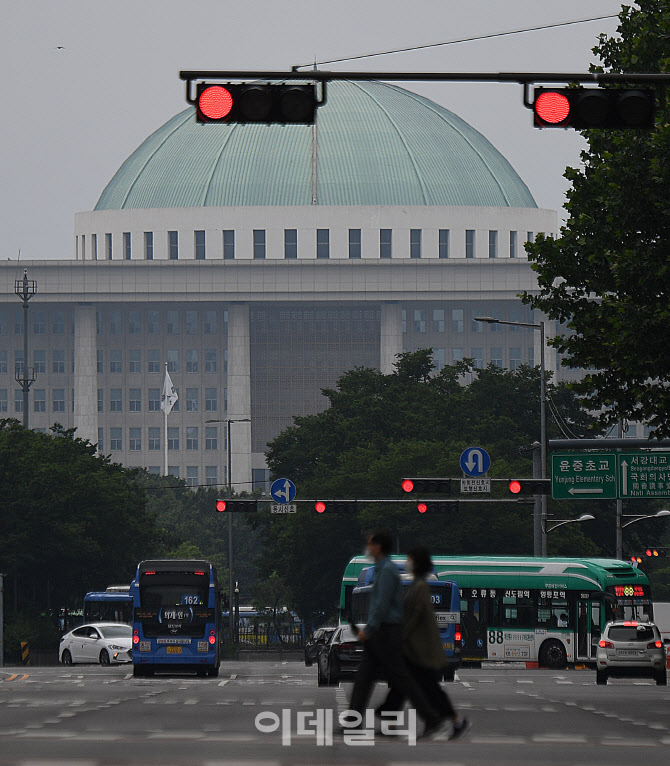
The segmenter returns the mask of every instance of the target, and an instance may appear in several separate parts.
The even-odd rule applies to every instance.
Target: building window
[[[110,349],[110,373],[122,373],[122,351],[119,349]]]
[[[92,234],[91,237],[91,252],[92,258],[93,260],[97,260],[97,234]]]
[[[123,235],[124,259],[127,260],[131,260],[131,232],[124,232]]]
[[[0,311],[0,335],[8,335],[8,313],[5,311]]]
[[[18,349],[14,351],[14,362],[15,374],[22,374],[23,372],[24,361],[23,350],[18,350]]]
[[[198,388],[186,388],[186,412],[198,412]]]
[[[477,308],[473,308],[472,312],[471,327],[471,332],[476,333],[482,333],[484,330],[484,323],[475,320],[474,317],[483,315],[488,312],[478,310]]]
[[[97,449],[100,454],[104,451],[104,430],[101,426],[98,430],[98,434]]]
[[[123,331],[122,322],[122,314],[120,310],[115,310],[110,312],[109,327],[110,325],[110,335],[121,335]]]
[[[450,233],[450,229],[440,229],[438,235],[438,254],[440,259],[445,259],[449,258]]]
[[[413,331],[416,333],[426,333],[426,309],[415,309],[414,314]]]
[[[96,311],[96,334],[99,336],[104,334],[104,319],[102,311]]]
[[[521,356],[521,347],[510,347],[510,370],[514,371],[518,369],[521,365],[522,361]]]
[[[401,322],[402,332],[405,333],[407,332],[407,310],[402,308],[401,313]]]
[[[328,259],[330,256],[330,235],[329,229],[317,229],[316,234],[316,255],[317,259]]]
[[[161,397],[161,390],[157,388],[148,388],[148,412],[156,412],[160,411]]]
[[[122,389],[118,388],[111,388],[110,391],[110,412],[122,412]]]
[[[179,251],[178,240],[178,231],[168,231],[168,256],[169,260],[178,260]]]
[[[0,389],[0,412],[8,412],[8,389]]]
[[[392,229],[380,229],[380,259],[390,259],[392,256]]]
[[[129,349],[129,373],[137,374],[141,373],[141,349]]]
[[[46,389],[34,389],[34,412],[46,412]]]
[[[362,255],[361,250],[361,229],[349,229],[349,259],[361,259]]]
[[[509,258],[517,258],[517,251],[518,231],[510,231],[510,245]]]
[[[185,324],[185,334],[190,335],[194,335],[198,334],[198,329],[199,319],[197,310],[188,310],[184,312]]]
[[[186,373],[198,373],[198,353],[197,349],[186,349]]]
[[[218,483],[218,466],[205,466],[205,484],[208,486],[216,486]]]
[[[52,395],[53,405],[53,412],[65,412],[65,389],[60,388],[58,389],[53,389]]]
[[[160,358],[160,349],[148,349],[147,353],[148,373],[158,373],[161,371]]]
[[[104,389],[97,389],[97,412],[104,412]]]
[[[142,448],[141,443],[142,441],[141,436],[141,432],[143,430],[139,427],[130,427],[129,430],[129,451],[141,451]]]
[[[451,333],[464,333],[464,309],[451,309]]]
[[[7,374],[8,370],[8,350],[0,350],[0,374]]]
[[[14,407],[16,413],[23,413],[23,394],[22,390],[15,390],[15,395],[14,400],[15,402]]]
[[[186,436],[187,442],[186,446],[187,450],[193,450],[191,451],[199,450],[199,427],[186,427]]]
[[[161,449],[161,429],[158,427],[148,427],[148,447],[149,451],[157,451]]]
[[[180,477],[180,471],[179,466],[170,466],[169,464],[168,469],[168,475],[169,475],[177,479],[181,478]]]
[[[113,253],[112,242],[112,233],[105,233],[105,238],[106,260],[112,260]]]
[[[522,311],[521,307],[516,306],[509,309],[509,320],[516,322],[523,322]],[[522,328],[516,325],[508,325],[508,331],[517,333],[520,332]]]
[[[145,260],[153,260],[154,238],[153,232],[144,232],[144,254]]]
[[[215,426],[211,427],[206,425],[205,430],[205,450],[218,450],[218,428]]]
[[[142,331],[141,312],[136,310],[130,310],[128,313],[128,330],[129,334],[140,334]]]
[[[167,353],[167,363],[168,361],[167,370],[170,373],[179,373],[179,350],[168,350]]]
[[[418,229],[410,229],[410,258],[415,259],[421,258],[421,250],[422,230]]]
[[[104,374],[104,351],[101,349],[97,349],[97,374]]]
[[[217,330],[217,314],[216,310],[207,310],[204,312],[203,329],[203,333],[206,335],[216,334]]]
[[[178,451],[180,449],[179,442],[179,427],[168,427],[167,431],[168,435],[168,450]]]
[[[52,334],[57,335],[64,335],[65,327],[65,313],[62,311],[54,311],[52,315]]]
[[[217,373],[217,353],[216,349],[210,349],[205,351],[205,373]]]
[[[160,319],[159,312],[151,310],[147,312],[147,334],[160,334]]]
[[[206,408],[206,412],[216,412],[218,409],[218,393],[216,388],[206,388],[205,391]]]
[[[177,398],[174,403],[172,410],[172,412],[179,412],[180,410],[179,389],[180,388],[175,387],[175,392],[177,396]]]
[[[466,259],[471,259],[475,257],[475,230],[465,230],[465,239]]]
[[[297,229],[284,229],[284,255],[285,259],[297,259]]]
[[[494,230],[489,230],[489,258],[494,259],[498,257],[498,231]]]
[[[500,347],[491,347],[491,362],[494,366],[499,367],[503,367],[503,349]]]
[[[65,350],[61,349],[54,349],[52,353],[52,370],[54,374],[63,374],[65,371]]]
[[[175,310],[168,310],[166,313],[167,335],[178,335],[180,331],[179,324],[179,312]]]
[[[187,466],[187,472],[186,483],[188,487],[195,488],[198,486],[198,480],[199,466]]]
[[[46,350],[34,350],[34,372],[37,374],[42,374],[46,372]]]
[[[33,310],[33,334],[38,335],[46,335],[46,312],[42,310]]]
[[[223,255],[225,260],[231,260],[235,258],[235,234],[234,230],[223,230]]]
[[[534,242],[534,232],[530,231],[527,231],[526,241],[527,243],[531,243]]]
[[[129,391],[129,412],[141,412],[141,389],[131,388]]]
[[[253,230],[253,259],[265,259],[266,255],[266,234],[265,230]]]
[[[432,312],[433,322],[432,329],[434,333],[444,333],[445,329],[445,311],[442,309],[434,309]]]
[[[110,429],[110,451],[122,451],[122,428],[118,427],[114,427]]]
[[[471,357],[474,361],[474,367],[477,369],[483,369],[483,348],[471,348]]]
[[[452,364],[455,364],[463,360],[464,356],[464,348],[452,348]]]
[[[205,230],[197,230],[194,232],[195,240],[195,260],[205,260]]]
[[[228,375],[228,350],[227,348],[223,350],[224,369],[223,370],[224,374]]]

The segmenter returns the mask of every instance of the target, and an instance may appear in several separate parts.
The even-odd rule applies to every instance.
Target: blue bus
[[[115,622],[132,624],[133,600],[130,590],[130,585],[120,585],[116,586],[110,586],[104,591],[95,591],[86,593],[84,597],[83,610],[83,623],[106,622]]]
[[[460,591],[456,582],[438,579],[437,575],[433,572],[426,577],[445,656],[445,666],[442,679],[453,682],[456,669],[461,665],[461,646],[462,638],[460,624]],[[356,587],[353,590],[351,598],[351,616],[356,624],[363,624],[367,621],[370,593],[374,584],[375,566],[369,566],[360,571]],[[400,571],[401,580],[404,587],[409,587],[413,581],[412,576],[404,572],[404,562],[394,562]]]
[[[195,670],[198,676],[218,677],[220,662],[220,627],[221,593],[215,569],[210,562],[202,560],[174,560],[149,560],[140,562],[131,588],[133,600],[133,668],[135,677],[151,675],[157,670]]]

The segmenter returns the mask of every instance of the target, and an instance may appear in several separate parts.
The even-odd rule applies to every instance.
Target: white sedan
[[[59,648],[59,659],[62,664],[69,665],[76,663],[97,663],[104,665],[132,662],[132,628],[128,625],[121,623],[90,623],[73,629],[62,637]]]

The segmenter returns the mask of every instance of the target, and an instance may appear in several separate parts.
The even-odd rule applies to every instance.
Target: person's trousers
[[[456,712],[451,701],[439,682],[439,673],[435,670],[418,666],[406,660],[406,664],[409,672],[417,682],[430,705],[437,711],[440,716],[452,719],[456,717]],[[396,689],[391,688],[385,700],[378,709],[380,712],[401,710],[406,698]]]
[[[428,700],[418,683],[409,672],[402,651],[402,626],[393,624],[383,624],[364,642],[364,655],[355,677],[349,708],[364,715],[374,686],[378,678],[387,680],[392,690],[396,690],[404,699],[408,699],[420,717],[424,719],[426,726],[430,726],[438,722],[442,716]]]

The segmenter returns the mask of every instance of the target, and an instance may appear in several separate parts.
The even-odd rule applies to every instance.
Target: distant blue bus
[[[136,576],[131,588],[133,600],[133,667],[135,676],[151,675],[157,670],[195,670],[199,676],[218,676],[220,663],[220,629],[221,593],[215,569],[210,562],[202,560],[147,560],[139,563]]]
[[[426,577],[445,656],[446,663],[443,673],[444,680],[454,680],[454,673],[461,663],[460,592],[457,582],[438,580],[436,573],[432,573]],[[351,600],[351,615],[356,624],[366,624],[370,597],[373,586],[375,574],[375,566],[363,568],[358,577],[358,582],[352,593]],[[404,573],[404,563],[394,562],[400,571],[403,587],[409,587],[413,581],[412,576]]]
[[[129,585],[110,586],[104,591],[95,591],[86,593],[84,597],[83,612],[83,623],[104,622],[115,622],[132,624],[133,601]]]

